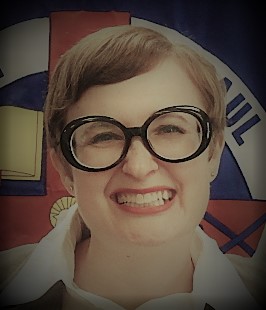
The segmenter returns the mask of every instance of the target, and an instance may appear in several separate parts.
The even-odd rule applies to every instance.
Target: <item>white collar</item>
[[[40,297],[59,280],[63,281],[68,289],[73,289],[74,265],[74,252],[77,241],[81,239],[81,225],[80,218],[77,211],[77,204],[59,214],[58,225],[40,241],[26,263],[7,287],[1,292],[1,299],[7,304],[19,304],[29,302]],[[234,268],[225,255],[221,253],[215,240],[211,239],[198,227],[196,231],[202,242],[202,250],[199,256],[192,252],[192,258],[195,265],[195,269],[193,277],[193,290],[190,296],[200,304],[202,310],[206,302],[216,309],[231,309],[233,301],[245,300],[245,304],[250,304],[250,309],[255,309],[256,305]],[[163,298],[155,299],[147,302],[138,308],[138,310],[155,309],[155,305],[161,309],[174,309],[174,302],[189,294],[174,294]],[[87,295],[91,302],[103,304],[113,305],[112,309],[124,309],[114,303],[104,298],[76,289],[76,293],[83,292],[83,297]]]

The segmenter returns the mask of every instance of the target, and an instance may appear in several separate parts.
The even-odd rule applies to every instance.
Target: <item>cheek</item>
[[[196,162],[196,160],[194,164],[193,161],[190,166],[186,167],[184,170],[184,184],[190,194],[190,198],[196,202],[197,200],[201,200],[201,198],[206,199],[207,195],[209,198],[210,182],[208,166],[208,162],[204,161],[200,161]]]
[[[190,187],[195,187],[197,188],[202,186],[204,187],[210,183],[210,172],[209,174],[210,166],[209,168],[210,163],[208,159],[208,153],[204,156],[200,156],[192,160],[183,163],[173,164],[168,164],[167,170],[171,173],[178,182],[180,181],[183,186]]]
[[[107,171],[99,172],[87,172],[80,170],[74,168],[72,173],[73,177],[73,180],[75,188],[75,193],[78,199],[79,198],[84,198],[89,199],[93,196],[96,196],[96,194],[101,194],[99,195],[103,196],[106,188],[111,178],[111,170]]]
[[[90,198],[95,191],[96,190],[100,190],[100,186],[98,186],[97,182],[96,182],[94,174],[93,174],[80,171],[73,173],[73,179],[75,187],[75,191],[76,199],[78,200],[82,200],[86,198]]]
[[[189,162],[178,165],[173,169],[172,169],[179,192],[178,198],[179,198],[181,206],[184,210],[187,217],[191,222],[197,225],[201,220],[207,208],[209,199],[210,191],[210,186],[209,171],[208,160],[204,158],[198,158]]]
[[[79,208],[82,218],[88,226],[88,221],[96,217],[92,215],[94,214],[99,213],[104,205],[105,198],[104,191],[105,190],[108,178],[101,173],[91,173],[80,171],[73,171],[73,178],[75,189],[75,195]]]

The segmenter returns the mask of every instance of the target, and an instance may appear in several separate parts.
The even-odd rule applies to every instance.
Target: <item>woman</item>
[[[86,37],[62,56],[51,79],[45,108],[46,130],[53,163],[69,193],[76,197],[77,203],[61,219],[55,229],[46,236],[34,249],[27,250],[20,270],[4,289],[2,299],[4,304],[19,304],[24,306],[75,309],[200,309],[255,309],[257,304],[231,263],[219,250],[216,243],[204,234],[198,226],[207,208],[211,183],[217,175],[221,155],[224,144],[225,108],[224,100],[225,88],[218,78],[214,67],[199,55],[185,46],[175,46],[160,34],[148,29],[129,26],[121,26],[102,30]]]

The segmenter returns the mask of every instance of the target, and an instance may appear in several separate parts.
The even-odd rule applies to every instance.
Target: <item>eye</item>
[[[111,132],[105,132],[96,135],[90,139],[89,144],[95,144],[107,142],[112,141],[118,141],[123,140],[123,137],[115,133]]]
[[[170,124],[168,125],[161,125],[157,128],[156,129],[155,133],[159,135],[161,134],[176,133],[184,134],[185,132],[185,130],[179,126],[174,125]]]

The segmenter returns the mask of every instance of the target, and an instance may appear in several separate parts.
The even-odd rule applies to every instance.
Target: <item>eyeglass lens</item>
[[[175,160],[185,158],[195,153],[201,145],[202,139],[202,132],[201,125],[195,116],[184,112],[172,112],[161,115],[153,120],[149,125],[147,129],[147,137],[148,143],[155,153],[161,157],[166,159]],[[94,121],[85,123],[78,127],[72,135],[71,144],[72,151],[78,162],[85,166],[93,168],[101,168],[109,166],[116,162],[122,156],[126,142],[126,138],[123,130],[116,125],[105,121]]]

